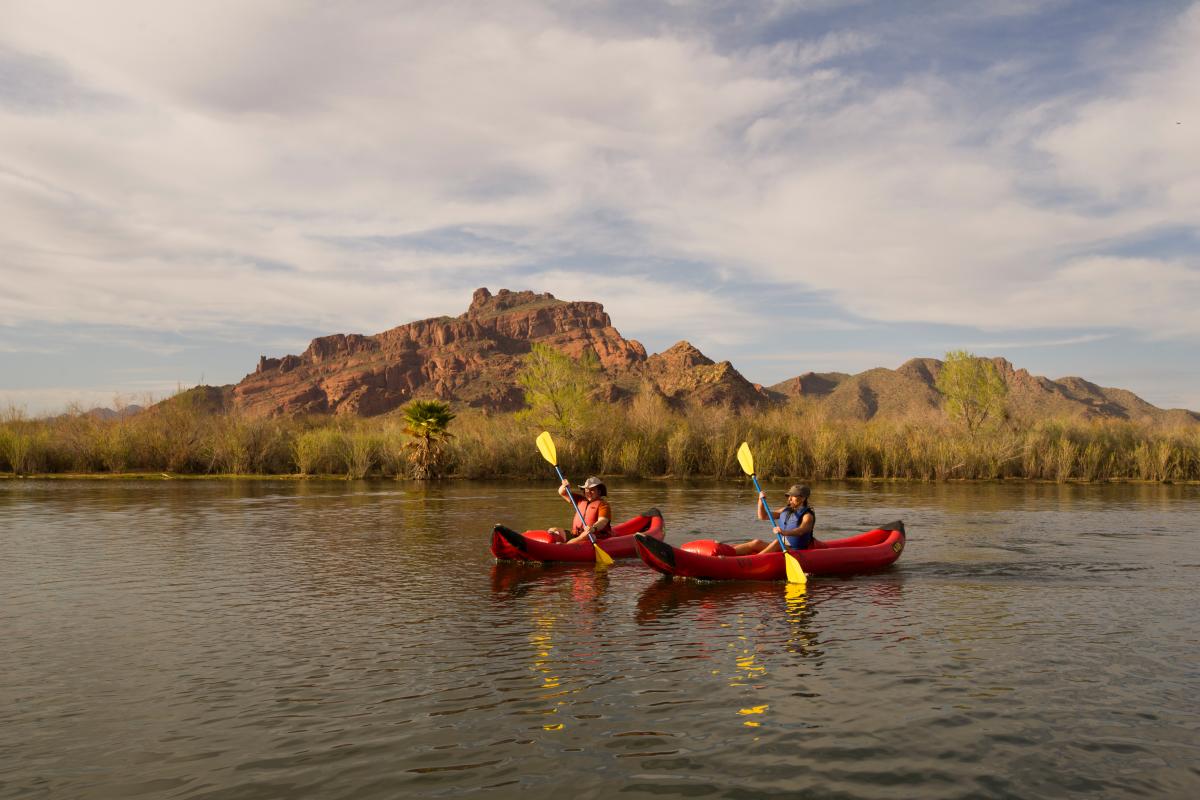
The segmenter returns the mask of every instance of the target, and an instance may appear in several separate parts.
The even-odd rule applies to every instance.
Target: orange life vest
[[[585,499],[580,499],[576,504],[583,519],[582,523],[578,514],[573,518],[572,530],[575,535],[582,533],[585,524],[589,526],[594,525],[600,517],[602,509],[611,514],[607,501],[600,499],[589,502]],[[607,535],[607,528],[602,535]],[[609,521],[611,528],[611,517]]]

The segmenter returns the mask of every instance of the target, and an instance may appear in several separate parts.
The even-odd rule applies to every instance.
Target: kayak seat
[[[708,539],[706,540],[697,540],[683,544],[680,549],[694,554],[712,557],[719,556],[733,556],[737,554],[732,546],[714,540]]]
[[[552,544],[566,542],[563,536],[547,531],[542,531],[527,531],[522,535],[527,539]]]

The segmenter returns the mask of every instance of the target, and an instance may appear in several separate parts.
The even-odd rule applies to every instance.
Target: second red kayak
[[[729,547],[710,541],[692,542],[677,548],[657,539],[653,539],[637,534],[635,538],[637,555],[651,568],[666,575],[711,580],[756,580],[773,581],[786,579],[785,556],[780,552],[739,556],[717,554]],[[806,574],[813,575],[841,575],[877,571],[891,565],[898,559],[905,546],[906,536],[903,522],[895,521],[868,532],[841,539],[825,541],[815,540],[812,548],[800,551],[789,551],[798,559]]]
[[[591,542],[586,540],[573,544],[566,544],[558,541],[546,530],[533,530],[519,533],[497,523],[493,529],[490,550],[497,559],[545,562],[595,562],[595,552]],[[634,535],[643,536],[648,541],[662,541],[665,531],[662,515],[657,508],[652,508],[613,527],[611,536],[597,541],[597,545],[613,558],[629,558],[635,555]]]

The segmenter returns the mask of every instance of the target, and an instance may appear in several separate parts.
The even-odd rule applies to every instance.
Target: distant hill
[[[460,405],[503,411],[522,408],[524,395],[516,382],[523,358],[537,342],[577,357],[590,349],[602,365],[596,394],[611,402],[620,402],[643,390],[658,393],[674,406],[727,404],[734,407],[765,407],[804,397],[829,418],[863,421],[877,419],[920,421],[942,417],[941,398],[934,386],[942,361],[915,357],[894,370],[880,367],[856,374],[807,372],[767,388],[748,382],[729,361],[715,362],[685,340],[650,356],[640,342],[622,337],[598,302],[560,300],[549,294],[479,288],[463,315],[417,320],[374,335],[337,334],[314,339],[302,354],[260,359],[257,369],[233,387],[202,387],[207,408],[236,410],[254,417],[302,414],[370,416],[388,413],[416,398],[445,400]],[[1200,415],[1187,410],[1161,410],[1126,390],[1101,387],[1076,376],[1049,381],[996,357],[996,365],[1009,388],[1009,414],[1016,419],[1110,419],[1170,425],[1200,423]]]
[[[877,368],[854,375],[839,373],[806,373],[770,387],[771,392],[790,397],[811,397],[830,417],[863,421],[878,418],[919,420],[941,414],[941,398],[934,386],[944,362],[929,358],[914,358],[894,370]],[[998,357],[992,359],[1008,388],[1007,406],[1010,417],[1025,422],[1047,418],[1089,420],[1108,419],[1166,425],[1200,423],[1200,414],[1182,409],[1163,410],[1153,406],[1127,390],[1102,387],[1078,377],[1067,377],[1051,380],[1016,368],[1006,359]]]
[[[118,409],[96,407],[84,412],[84,416],[106,421],[132,416],[144,410],[141,405],[131,404]]]

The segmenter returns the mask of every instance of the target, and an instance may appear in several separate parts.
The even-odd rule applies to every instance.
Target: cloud
[[[961,344],[961,349],[971,350],[1002,351],[1014,349],[1060,347],[1087,344],[1111,338],[1114,334],[1086,334],[1072,337],[1023,341],[1015,340],[969,343]]]
[[[654,337],[673,331],[722,349],[757,337],[758,302],[728,289],[752,277],[785,292],[825,297],[837,314],[871,321],[940,323],[990,330],[1121,328],[1157,337],[1197,336],[1195,260],[1109,252],[1112,244],[1200,226],[1200,155],[1191,142],[1200,128],[1196,7],[1144,48],[1141,68],[1071,92],[1026,96],[1012,86],[1037,80],[1028,63],[998,47],[986,69],[965,73],[929,67],[888,71],[899,59],[888,30],[825,3],[759,3],[740,9],[741,39],[725,41],[718,21],[731,16],[729,7],[628,12],[596,4],[574,14],[552,4],[517,2],[500,7],[362,2],[335,10],[273,2],[166,3],[149,1],[99,5],[11,2],[1,39],[4,69],[26,76],[21,103],[0,104],[0,253],[0,324],[72,323],[215,332],[261,324],[372,332],[415,318],[462,311],[470,288],[522,278],[562,296],[602,300],[623,330]],[[1038,16],[1056,3],[985,4],[920,23],[928,32]],[[834,19],[830,26],[760,41],[747,38],[794,20]],[[598,272],[615,276],[611,285],[587,283]]]

